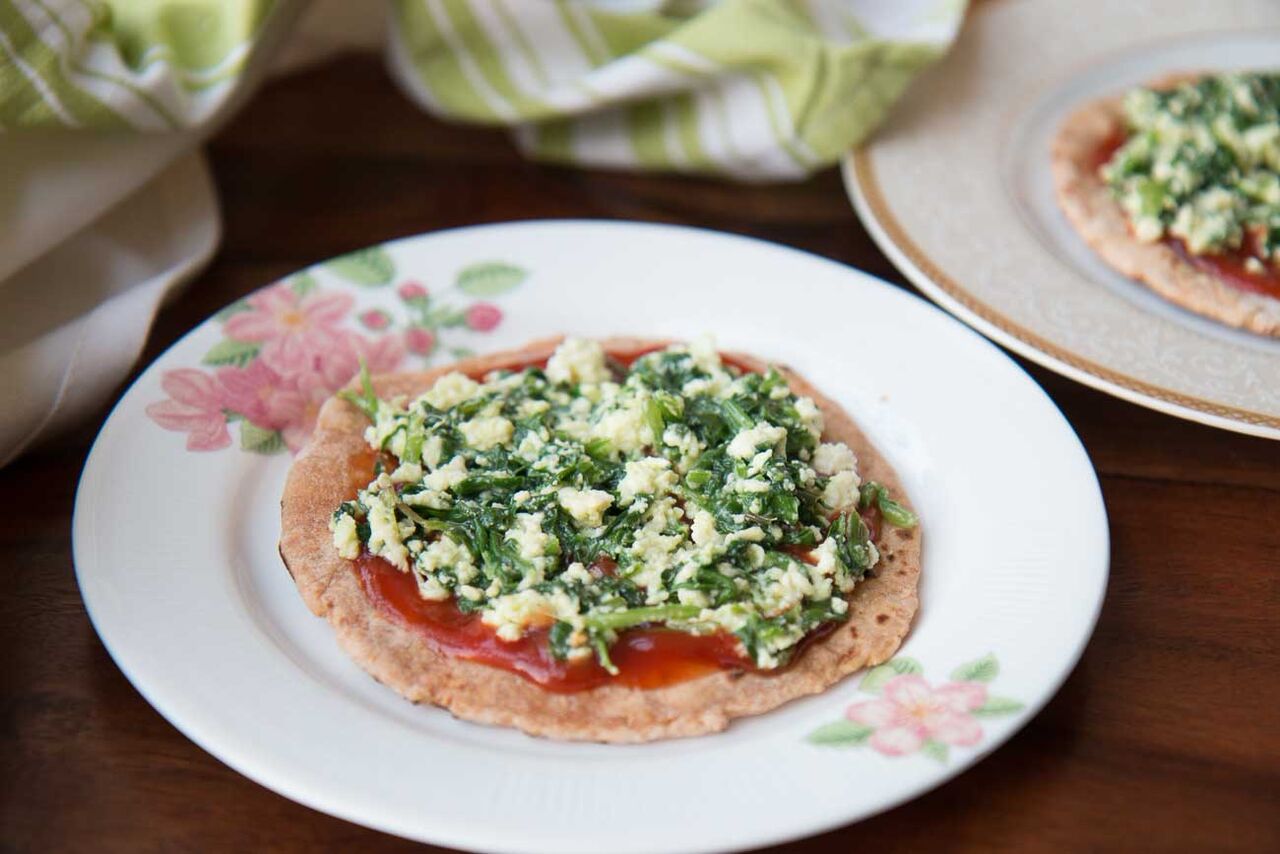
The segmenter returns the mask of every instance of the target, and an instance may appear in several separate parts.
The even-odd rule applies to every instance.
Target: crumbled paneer
[[[730,443],[727,449],[728,455],[741,459],[747,459],[753,457],[759,448],[770,448],[780,442],[785,441],[787,433],[785,428],[777,427],[766,422],[760,422],[750,429],[739,432]]]
[[[814,452],[812,460],[812,467],[819,474],[827,476],[846,471],[856,471],[857,460],[851,449],[844,443],[821,443]]]
[[[838,473],[831,477],[823,491],[823,503],[830,508],[837,510],[851,508],[857,505],[859,498],[859,489],[860,483],[857,474],[851,471],[845,470]]]
[[[330,520],[330,529],[332,533],[334,546],[340,557],[349,560],[353,560],[359,556],[361,545],[358,537],[355,519],[351,515],[341,514]]]
[[[439,378],[431,388],[423,396],[426,402],[437,409],[449,409],[467,401],[475,395],[479,388],[479,384],[470,378],[458,372],[450,372]]]
[[[664,494],[676,485],[678,478],[667,459],[657,457],[647,457],[637,460],[625,462],[625,474],[618,487],[619,497],[622,503],[629,504],[638,496]]]
[[[565,384],[592,383],[600,383],[609,379],[609,373],[605,364],[603,349],[598,342],[586,339],[567,338],[556,350],[548,362],[546,370],[547,377],[551,382]]]
[[[501,416],[477,418],[460,424],[459,428],[463,434],[468,445],[478,450],[486,450],[505,443],[511,439],[514,428],[512,422]]]
[[[424,485],[430,489],[443,492],[448,490],[467,478],[467,464],[464,456],[458,455],[453,458],[444,466],[425,476],[423,480]]]
[[[516,518],[516,526],[507,531],[505,537],[517,545],[520,557],[527,560],[531,560],[542,557],[547,553],[548,545],[553,541],[552,537],[543,531],[542,524],[545,513],[517,513]]]
[[[580,524],[589,527],[598,527],[603,523],[602,514],[613,502],[613,496],[608,492],[600,490],[581,490],[565,487],[558,491],[559,504]]]

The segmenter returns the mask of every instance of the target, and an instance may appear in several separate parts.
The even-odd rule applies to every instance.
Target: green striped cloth
[[[714,173],[749,179],[797,178],[831,162],[875,127],[914,75],[947,49],[964,14],[963,0],[390,0],[389,61],[395,77],[419,105],[446,118],[512,127],[523,151],[545,160],[612,167]],[[304,8],[303,0],[0,0],[0,131],[53,127],[151,132],[196,127],[209,122],[245,82],[247,67],[281,45],[280,35]]]
[[[237,88],[249,57],[262,45],[264,25],[284,4],[261,0],[0,0],[0,130],[55,127],[112,130],[163,131],[200,125],[207,121]]]

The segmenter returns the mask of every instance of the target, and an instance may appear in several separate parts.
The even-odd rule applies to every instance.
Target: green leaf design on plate
[[[812,732],[807,738],[810,743],[827,746],[855,746],[864,743],[874,731],[871,727],[848,720],[841,720],[824,725]]]
[[[387,251],[378,245],[352,252],[329,261],[325,266],[329,271],[355,284],[371,287],[388,285],[395,276],[395,265]]]
[[[318,284],[314,276],[307,272],[302,272],[293,277],[290,282],[290,287],[297,296],[301,297],[305,296],[315,290]]]
[[[248,421],[242,421],[240,429],[240,443],[243,450],[263,454],[274,454],[284,449],[285,444],[279,431],[264,429]]]
[[[244,367],[257,356],[261,348],[261,344],[257,342],[245,342],[228,338],[217,343],[206,353],[202,360],[203,364],[214,366],[233,365],[239,367]]]
[[[227,306],[215,314],[214,318],[221,323],[225,323],[231,316],[251,310],[251,307],[246,299],[240,299]]]
[[[452,347],[450,350],[451,355],[455,358],[461,359],[470,357],[475,355],[475,351],[466,347]]]
[[[879,693],[885,683],[898,675],[918,674],[923,672],[923,668],[917,660],[907,657],[900,657],[878,666],[869,671],[863,678],[860,684],[860,690],[871,693]]]
[[[989,696],[984,705],[972,711],[975,716],[994,716],[1010,714],[1024,709],[1024,704],[1014,699],[994,696]]]
[[[949,750],[946,744],[935,740],[928,740],[922,746],[920,752],[924,755],[937,761],[943,763],[947,762]]]
[[[494,297],[510,292],[523,283],[528,276],[528,270],[508,263],[491,261],[473,264],[461,270],[457,275],[456,284],[459,289],[473,297]]]
[[[999,666],[994,654],[989,654],[979,659],[959,666],[950,675],[951,681],[962,681],[991,682],[999,673]]]

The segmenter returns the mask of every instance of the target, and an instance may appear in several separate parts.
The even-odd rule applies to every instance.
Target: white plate
[[[1144,406],[1214,426],[1280,439],[1280,341],[1227,327],[1176,306],[1100,262],[1056,208],[1048,160],[1049,142],[1066,114],[1085,101],[1112,94],[1172,70],[1276,67],[1280,59],[1280,7],[1268,0],[1204,3],[1193,0],[1165,0],[1158,4],[1091,0],[1073,3],[986,3],[977,5],[953,53],[922,80],[868,147],[845,158],[844,175],[857,210],[880,246],[912,282],[940,305],[1003,345],[1066,376]]]
[[[949,779],[1005,740],[1050,698],[1075,663],[1091,632],[1107,582],[1108,532],[1097,481],[1080,443],[1049,399],[997,348],[920,300],[843,265],[755,240],[691,229],[628,223],[553,221],[478,227],[409,238],[307,271],[255,299],[259,307],[206,321],[157,360],[124,396],[100,434],[84,471],[76,503],[73,544],[79,582],[95,627],[122,670],[159,711],[196,742],[243,774],[306,805],[391,833],[458,848],[518,852],[695,852],[753,847],[822,831],[881,811]],[[278,502],[290,457],[234,449],[187,451],[183,435],[213,447],[237,434],[262,451],[281,445],[276,433],[234,421],[222,435],[223,411],[239,408],[270,428],[288,423],[291,439],[306,416],[287,388],[303,382],[269,374],[262,362],[306,351],[305,339],[270,338],[257,356],[226,337],[308,330],[332,346],[339,327],[359,330],[378,359],[412,368],[424,361],[402,345],[424,345],[426,331],[405,326],[418,286],[430,290],[440,316],[465,325],[436,328],[438,361],[458,345],[488,351],[557,332],[690,337],[711,330],[722,344],[788,362],[846,405],[900,471],[923,520],[925,551],[920,614],[893,668],[847,679],[830,690],[706,737],[640,746],[559,743],[460,721],[435,708],[412,706],[368,677],[338,649],[328,624],[307,612],[277,556]],[[882,723],[915,703],[942,703],[927,730],[833,726],[853,704]],[[210,351],[252,359],[220,384],[200,362]],[[843,746],[812,743],[814,731],[849,741]],[[188,408],[166,403],[165,378]],[[328,354],[331,382],[347,379]],[[889,756],[890,743],[919,749]]]

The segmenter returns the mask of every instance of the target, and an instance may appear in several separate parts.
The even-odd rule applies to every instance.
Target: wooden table
[[[969,772],[922,798],[858,825],[786,847],[786,851],[1061,849],[1280,850],[1280,444],[1217,431],[1135,407],[1026,364],[1075,426],[1099,471],[1112,526],[1112,577],[1100,624],[1080,665],[1048,707],[1008,744]],[[211,159],[224,208],[225,240],[213,264],[157,321],[143,364],[216,309],[282,274],[343,251],[399,236],[467,224],[542,217],[606,217],[693,224],[762,237],[840,260],[907,287],[856,220],[833,169],[803,184],[764,187],[554,168],[523,161],[500,132],[442,125],[417,111],[392,86],[377,60],[354,57],[271,84],[210,145]],[[410,850],[414,844],[313,812],[242,778],[187,740],[144,701],[110,660],[87,619],[73,576],[69,536],[74,492],[84,457],[106,411],[79,432],[0,471],[0,546],[5,556],[5,593],[0,601],[3,709],[2,848],[34,851],[309,850]]]

